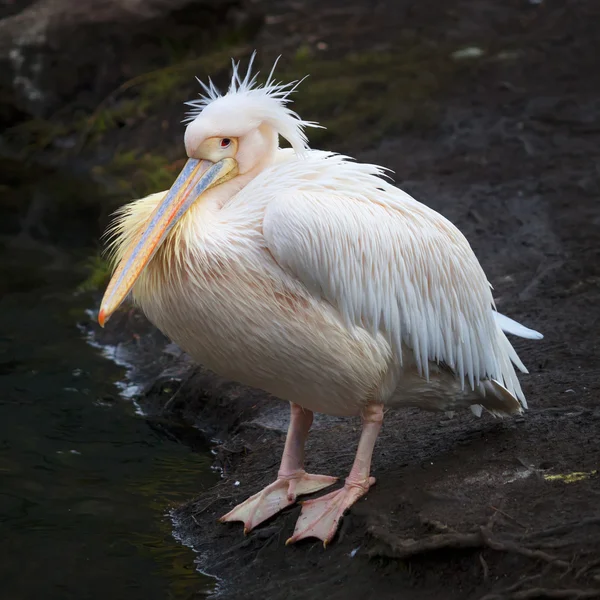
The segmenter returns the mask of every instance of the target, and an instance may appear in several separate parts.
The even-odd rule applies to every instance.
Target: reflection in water
[[[214,482],[209,451],[197,453],[152,429],[143,417],[136,415],[134,405],[119,398],[115,385],[124,373],[83,340],[75,325],[90,300],[73,295],[77,279],[68,260],[44,262],[43,254],[0,248],[0,540],[0,582],[3,600],[88,600],[113,598],[176,599],[203,598],[214,581],[195,572],[193,552],[173,540],[167,510]]]

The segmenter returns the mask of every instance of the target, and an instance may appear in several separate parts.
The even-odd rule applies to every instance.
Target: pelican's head
[[[290,94],[296,89],[298,82],[286,84],[276,83],[273,79],[274,66],[265,84],[256,84],[257,74],[252,75],[253,54],[244,78],[239,74],[239,63],[233,63],[233,75],[227,94],[221,95],[211,81],[206,85],[200,82],[204,92],[200,99],[186,103],[193,108],[188,114],[184,141],[188,160],[172,187],[150,216],[147,223],[126,250],[116,269],[105,293],[98,317],[99,324],[103,326],[129,293],[135,282],[173,228],[191,206],[209,190],[239,177],[241,186],[271,163],[278,147],[279,135],[286,139],[297,154],[303,154],[308,148],[304,127],[318,125],[303,120],[287,106]]]

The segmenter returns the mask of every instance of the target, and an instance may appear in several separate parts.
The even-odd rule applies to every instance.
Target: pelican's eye
[[[224,138],[220,140],[220,147],[223,149],[228,148],[231,144],[231,139],[229,138]]]

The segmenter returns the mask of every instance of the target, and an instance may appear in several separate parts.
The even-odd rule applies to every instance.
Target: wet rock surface
[[[531,372],[521,379],[531,408],[523,417],[501,421],[462,413],[450,418],[412,410],[388,412],[372,465],[378,484],[346,515],[338,537],[327,550],[313,540],[285,547],[301,508],[292,507],[244,538],[241,524],[220,525],[216,518],[275,478],[287,426],[286,404],[222,379],[193,364],[133,311],[122,311],[100,337],[136,360],[133,377],[147,382],[140,401],[149,415],[178,432],[177,425],[191,422],[216,440],[215,463],[224,472],[220,484],[175,511],[177,534],[197,550],[199,567],[219,578],[218,594],[225,598],[340,598],[470,599],[583,598],[600,596],[600,408],[598,303],[600,299],[600,169],[597,156],[600,142],[599,7],[592,1],[499,2],[383,2],[369,8],[357,2],[260,2],[252,4],[266,24],[251,42],[268,61],[280,52],[294,57],[282,62],[283,75],[313,73],[297,94],[297,108],[304,117],[334,126],[317,144],[392,168],[398,185],[452,220],[468,237],[494,286],[499,310],[546,334],[543,341],[515,340],[515,347]],[[345,477],[352,462],[360,430],[359,421],[318,416],[307,446],[307,470]],[[163,137],[176,142],[175,116],[167,108],[149,124],[136,113],[125,130],[150,148],[164,117]],[[96,137],[96,156],[126,140],[119,132]],[[219,62],[217,78],[226,79],[226,67]]]

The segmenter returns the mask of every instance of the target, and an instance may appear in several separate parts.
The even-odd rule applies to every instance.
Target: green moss
[[[135,150],[123,150],[115,154],[109,163],[95,167],[91,170],[95,178],[102,181],[116,192],[134,199],[167,189],[171,186],[183,164],[179,161],[171,162],[165,157],[149,153],[140,153]]]
[[[78,287],[78,292],[95,292],[104,288],[108,283],[111,273],[111,267],[109,261],[99,253],[88,258],[83,267],[87,275],[86,277]]]
[[[33,118],[16,126],[7,129],[3,135],[12,148],[18,148],[22,157],[27,157],[36,152],[44,150],[50,146],[58,138],[69,134],[69,128],[66,124],[54,119]]]
[[[312,58],[314,53],[311,46],[307,44],[302,44],[297,48],[295,56],[295,60],[298,62],[303,62],[307,61]]]
[[[299,48],[293,61],[282,67],[279,74],[281,80],[299,79],[309,74],[309,78],[299,87],[294,108],[306,119],[319,121],[327,129],[309,131],[312,145],[330,143],[344,148],[369,146],[390,134],[397,134],[404,130],[416,127],[425,129],[435,122],[438,114],[436,96],[455,74],[457,69],[446,50],[416,42],[402,45],[395,49],[382,52],[351,53],[340,59],[329,59],[320,54],[314,55],[304,47]]]
[[[232,34],[226,39],[220,40],[215,46],[215,50],[199,56],[190,56],[189,51],[170,47],[164,51],[169,55],[168,65],[139,75],[125,82],[103,99],[94,110],[87,114],[72,111],[66,106],[62,112],[47,119],[34,118],[10,128],[3,134],[12,148],[18,148],[23,157],[29,157],[50,147],[59,138],[74,137],[77,141],[73,148],[62,151],[65,156],[79,153],[86,147],[97,143],[107,134],[123,127],[130,127],[150,115],[158,114],[171,102],[181,103],[190,93],[190,87],[194,87],[194,75],[213,75],[228,68],[231,57],[247,53],[248,49],[231,46],[239,41],[239,34]]]
[[[145,73],[125,82],[108,96],[96,109],[93,113],[77,124],[76,128],[82,132],[81,146],[90,143],[106,132],[124,125],[130,126],[136,122],[160,111],[162,107],[171,102],[181,103],[188,95],[190,86],[194,84],[194,76],[199,73],[218,73],[228,67],[232,55],[239,53],[240,49],[230,47],[226,50],[219,50],[206,54],[201,57],[188,58],[153,71]]]

